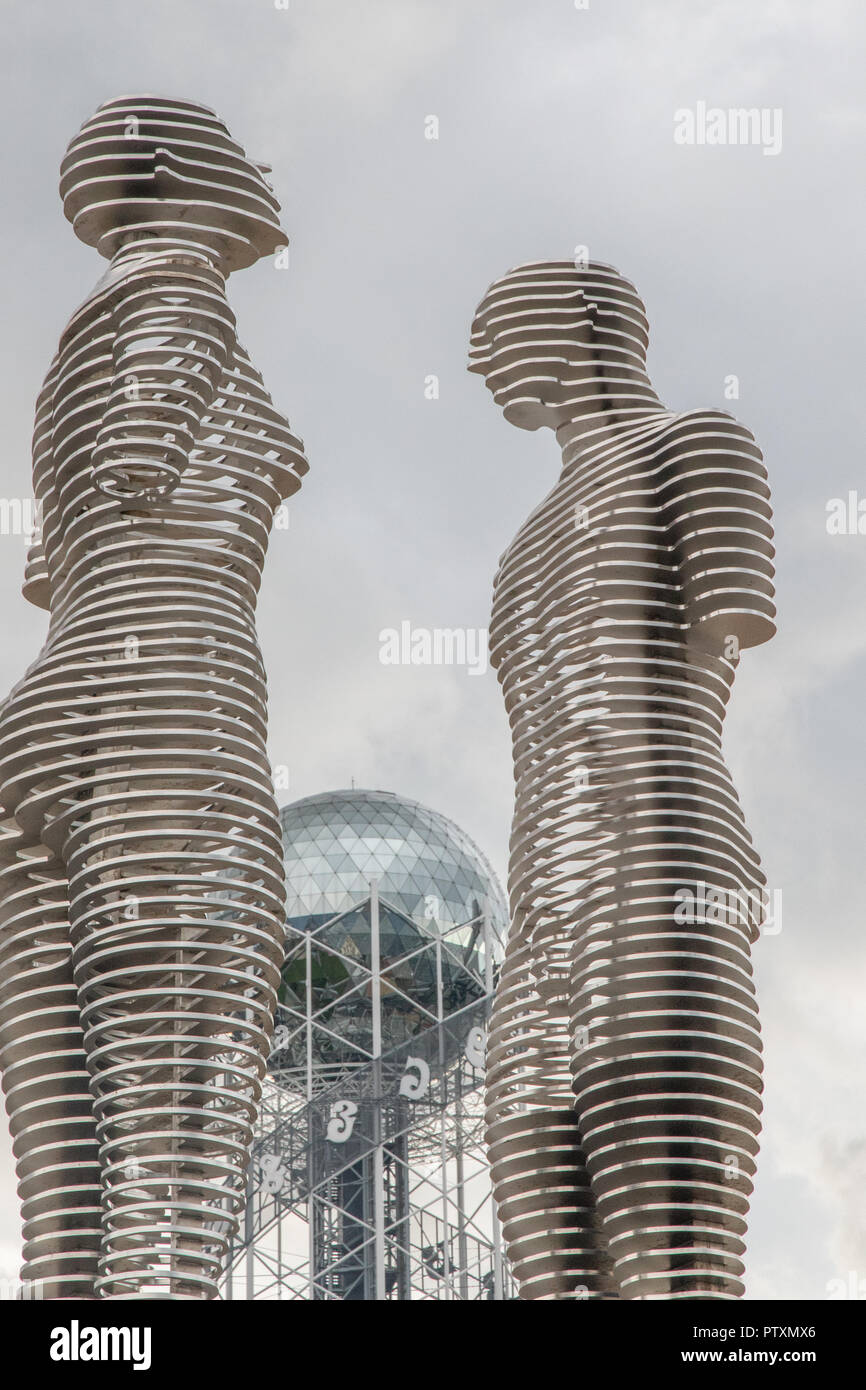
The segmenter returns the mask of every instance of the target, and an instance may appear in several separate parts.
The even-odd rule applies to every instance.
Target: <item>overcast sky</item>
[[[765,1125],[746,1271],[750,1298],[825,1298],[831,1280],[866,1279],[864,1059],[866,1040],[862,911],[866,535],[828,536],[826,502],[865,487],[863,269],[866,18],[859,0],[592,0],[584,11],[571,0],[291,0],[283,11],[271,0],[3,1],[0,269],[6,349],[0,391],[4,428],[2,496],[28,496],[33,403],[64,323],[104,265],[62,219],[56,170],[68,140],[103,99],[144,90],[212,105],[252,156],[270,163],[292,245],[288,272],[263,262],[228,282],[242,340],[306,446],[312,470],[271,548],[260,609],[260,633],[270,677],[272,760],[289,768],[288,800],[350,783],[393,789],[455,818],[505,873],[511,802],[511,750],[496,677],[447,668],[381,665],[378,633],[389,626],[486,628],[495,563],[520,522],[553,482],[560,458],[553,437],[510,428],[465,363],[471,314],[488,283],[519,261],[570,256],[580,244],[633,279],[649,310],[651,378],[671,409],[729,408],[755,432],[769,467],[777,523],[779,634],[769,645],[744,653],[726,727],[726,754],[771,887],[783,893],[783,930],[755,948],[767,1064]],[[0,583],[6,638],[0,649],[0,695],[18,679],[44,639],[45,617],[19,598],[24,542],[0,536]],[[674,112],[698,106],[781,110],[781,148],[676,144]],[[9,1144],[0,1134],[0,1276],[15,1273],[19,1227]],[[425,377],[439,377],[439,399],[425,399]],[[739,400],[725,399],[725,379],[739,378]]]

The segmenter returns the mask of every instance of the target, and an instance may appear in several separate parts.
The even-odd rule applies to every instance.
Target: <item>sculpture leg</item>
[[[670,836],[662,829],[640,848],[636,839],[617,858],[617,870],[596,897],[575,967],[573,1017],[586,1042],[573,1056],[574,1087],[587,1164],[618,1285],[624,1298],[733,1298],[742,1295],[744,1239],[760,1125],[760,1041],[745,922],[676,921],[673,904],[678,886],[690,879],[730,893],[733,879],[716,858],[688,847],[688,835]]]
[[[37,1296],[52,1298],[92,1298],[101,1237],[99,1155],[77,997],[72,973],[68,921],[67,885],[62,867],[44,847],[27,845],[19,830],[10,825],[0,847],[0,914],[0,1059],[22,1207],[24,1247],[22,1280],[32,1283]]]
[[[211,795],[171,787],[174,779],[163,773],[150,779],[130,777],[121,801],[118,788],[84,819],[72,827],[63,853],[69,868],[74,970],[88,1056],[102,1160],[103,1234],[97,1289],[105,1297],[214,1298],[228,1244],[243,1206],[249,1153],[283,955],[279,925],[281,870],[279,834],[269,831],[264,808],[271,790],[257,787],[256,805],[238,787],[214,786],[214,773],[198,776],[212,787]]]
[[[487,1083],[487,1137],[494,1191],[509,1257],[523,1299],[572,1299],[616,1297],[581,1148],[570,1085],[568,1019],[558,1020],[536,989],[531,950],[513,931],[496,995],[488,1046]]]

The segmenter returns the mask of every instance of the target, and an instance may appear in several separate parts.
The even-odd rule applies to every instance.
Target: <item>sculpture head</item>
[[[70,143],[61,165],[60,189],[65,214],[79,237],[110,258],[125,241],[157,235],[203,244],[216,253],[225,272],[244,267],[286,245],[288,239],[279,222],[279,204],[264,176],[268,167],[252,162],[213,111],[199,103],[145,95],[118,98],[101,105]]]
[[[659,404],[645,370],[649,331],[644,307],[633,285],[612,267],[597,262],[549,261],[522,264],[491,285],[477,309],[472,328],[469,370],[480,373],[509,422],[526,429],[555,428],[571,420],[607,409],[645,409],[648,402]]]

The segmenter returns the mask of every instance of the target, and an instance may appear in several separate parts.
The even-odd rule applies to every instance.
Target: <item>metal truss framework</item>
[[[368,899],[308,931],[291,933],[284,978],[291,982],[278,1009],[275,1049],[256,1134],[242,1241],[233,1246],[224,1297],[332,1300],[481,1300],[511,1297],[512,1283],[502,1255],[483,1140],[483,1093],[485,1029],[491,1003],[493,966],[483,915],[459,926],[422,932],[413,920],[380,898],[374,881]]]

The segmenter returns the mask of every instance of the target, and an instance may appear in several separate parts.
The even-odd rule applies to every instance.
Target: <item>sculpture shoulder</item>
[[[723,446],[731,447],[744,446],[753,457],[763,458],[753,432],[744,423],[728,412],[713,407],[680,413],[671,420],[663,436],[668,453],[676,452],[678,446],[691,453],[702,440],[708,448]]]
[[[657,488],[680,574],[684,616],[690,644],[716,655],[726,655],[768,641],[775,632],[773,545],[771,495],[760,449],[747,427],[723,410],[690,411],[673,421],[664,452],[664,469]]]
[[[661,453],[660,491],[663,496],[672,488],[675,494],[701,480],[705,486],[718,486],[724,482],[736,489],[745,489],[754,498],[769,503],[770,489],[762,452],[749,428],[722,409],[686,412],[675,419],[666,433]]]

